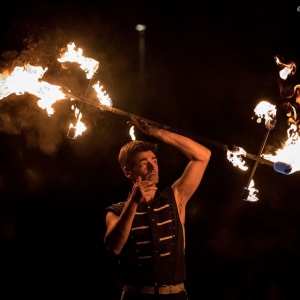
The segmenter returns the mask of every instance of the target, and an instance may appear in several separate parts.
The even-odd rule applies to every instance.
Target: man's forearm
[[[114,255],[118,255],[121,251],[125,244],[129,236],[131,228],[137,205],[135,202],[128,201],[125,206],[120,216],[116,222],[112,225],[110,231],[109,229],[104,239],[104,243],[108,251],[109,252]]]
[[[187,156],[189,160],[192,160],[205,161],[209,159],[211,153],[209,149],[187,137],[162,129],[152,130],[151,135],[157,138],[166,143],[175,147]]]
[[[146,134],[153,136],[161,140],[166,143],[175,147],[188,157],[189,160],[194,161],[199,161],[208,162],[211,153],[209,149],[187,137],[180,135],[176,133],[165,130],[158,127],[147,124],[144,120],[139,120],[135,117],[131,117],[132,121],[128,121],[127,123],[132,126],[137,126],[140,130]]]

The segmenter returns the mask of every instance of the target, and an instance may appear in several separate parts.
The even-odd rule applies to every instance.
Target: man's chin
[[[159,179],[157,178],[153,179],[151,179],[154,184],[157,184],[159,181]]]
[[[157,184],[159,182],[159,178],[157,174],[153,174],[151,175],[147,178],[149,181],[153,181],[153,183]]]

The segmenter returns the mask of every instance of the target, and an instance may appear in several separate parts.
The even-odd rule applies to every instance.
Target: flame
[[[71,122],[69,129],[74,129],[75,131],[73,139],[80,135],[82,135],[82,132],[86,130],[86,126],[81,122],[82,114],[78,108],[76,108],[74,109],[74,107],[73,105],[72,108],[74,111],[75,110],[75,115],[77,119],[76,123],[74,126]]]
[[[61,50],[60,56],[57,60],[62,63],[67,62],[75,62],[79,64],[81,69],[85,71],[87,79],[91,79],[97,70],[99,66],[99,62],[91,58],[87,58],[82,55],[83,51],[80,47],[78,50],[75,50],[75,44],[76,43],[72,42],[67,45],[67,51],[64,49]]]
[[[233,151],[227,150],[227,159],[232,162],[233,165],[238,167],[243,170],[247,170],[248,168],[249,167],[245,166],[245,161],[240,157],[246,154],[246,151],[242,148],[235,146],[234,147]]]
[[[49,84],[49,83],[41,80],[48,68],[47,69],[40,66],[32,66],[28,63],[23,66],[17,66],[11,73],[7,71],[2,74],[0,72],[0,100],[12,94],[21,95],[25,94],[26,92],[34,95],[39,98],[37,102],[38,106],[47,111],[48,115],[52,115],[54,112],[52,105],[58,100],[69,98],[63,87]],[[82,56],[83,51],[80,47],[77,51],[75,48],[75,44],[72,42],[67,45],[67,48],[62,49],[58,61],[62,63],[69,62],[74,62],[79,64],[81,69],[85,71],[87,79],[91,79],[99,66],[99,62],[93,59]],[[79,108],[72,107],[75,113],[76,120],[75,124],[71,123],[69,129],[72,133],[72,138],[82,134],[86,129],[85,125],[81,121],[82,115]],[[112,101],[108,94],[104,91],[102,86],[100,86],[99,81],[93,86],[101,103],[108,106],[112,106]]]
[[[299,136],[298,129],[297,125],[293,123],[293,125],[292,123],[287,131],[287,139],[283,144],[282,148],[277,150],[276,149],[275,155],[269,154],[263,154],[263,157],[273,162],[277,162],[279,161],[287,164],[292,166],[292,170],[291,173],[293,173],[300,170],[300,158],[299,154],[300,150],[300,141]]]
[[[27,64],[22,67],[19,66],[15,67],[11,74],[6,73],[0,74],[0,100],[14,93],[17,95],[23,95],[27,92],[36,96],[39,98],[38,102],[38,106],[42,108],[47,110],[48,115],[54,114],[54,109],[50,106],[58,100],[65,99],[65,94],[61,90],[61,86],[52,85],[48,83],[40,80],[44,74],[47,70],[47,68],[43,69],[42,67],[38,66],[32,66],[29,64]]]
[[[261,123],[261,122],[264,117],[265,121],[265,126],[269,129],[273,129],[275,125],[276,121],[276,106],[269,103],[270,102],[265,101],[261,101],[255,108],[254,111],[257,117],[258,117],[257,122],[257,123]]]
[[[97,83],[93,85],[93,87],[97,94],[97,96],[101,104],[109,106],[112,106],[112,101],[108,94],[107,95],[106,91],[103,91],[103,86],[99,86],[100,82],[98,81]]]
[[[285,80],[289,75],[293,75],[296,71],[296,66],[294,62],[292,62],[289,64],[285,64],[281,62],[277,56],[274,57],[277,64],[278,65],[282,67],[284,67],[280,70],[279,74],[281,78]]]
[[[246,201],[254,202],[258,201],[258,199],[257,195],[258,191],[255,187],[254,189],[254,180],[252,179],[247,189],[248,189],[249,193],[248,197],[247,197]]]
[[[62,63],[67,62],[74,62],[79,64],[81,69],[85,71],[87,79],[91,79],[93,77],[99,66],[99,62],[91,58],[87,58],[82,55],[83,51],[80,47],[78,50],[75,50],[75,44],[76,43],[72,42],[67,45],[67,51],[64,50],[66,49],[62,49],[60,54],[60,58],[58,58],[58,61]],[[75,111],[75,115],[77,118],[76,125],[70,124],[70,126],[69,131],[74,128],[75,130],[74,138],[77,136],[82,134],[82,133],[86,128],[82,122],[80,120],[82,116],[78,108]]]
[[[129,133],[132,139],[132,140],[136,140],[136,138],[134,132],[134,126],[131,126]]]

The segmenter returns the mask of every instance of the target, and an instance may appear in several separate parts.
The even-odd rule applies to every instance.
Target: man
[[[172,185],[161,192],[158,191],[156,186],[159,181],[159,170],[156,155],[156,145],[141,141],[132,141],[121,148],[119,156],[119,161],[126,177],[132,181],[133,187],[126,201],[115,204],[106,209],[106,223],[107,229],[104,241],[105,246],[108,252],[114,255],[119,255],[123,284],[122,300],[134,299],[139,300],[145,299],[186,300],[187,294],[184,286],[185,274],[185,259],[184,255],[185,241],[184,229],[186,204],[199,185],[209,161],[211,153],[209,149],[186,137],[148,124],[143,120],[133,118],[128,124],[138,127],[141,131],[175,147],[188,157],[189,162],[180,178],[175,181]]]

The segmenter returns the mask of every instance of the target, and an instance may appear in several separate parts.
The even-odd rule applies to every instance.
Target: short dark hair
[[[138,140],[134,140],[124,145],[120,150],[118,158],[121,168],[125,167],[129,168],[129,169],[133,167],[135,162],[134,159],[136,153],[141,152],[147,151],[151,151],[156,155],[158,150],[158,146],[159,145],[148,142]]]

